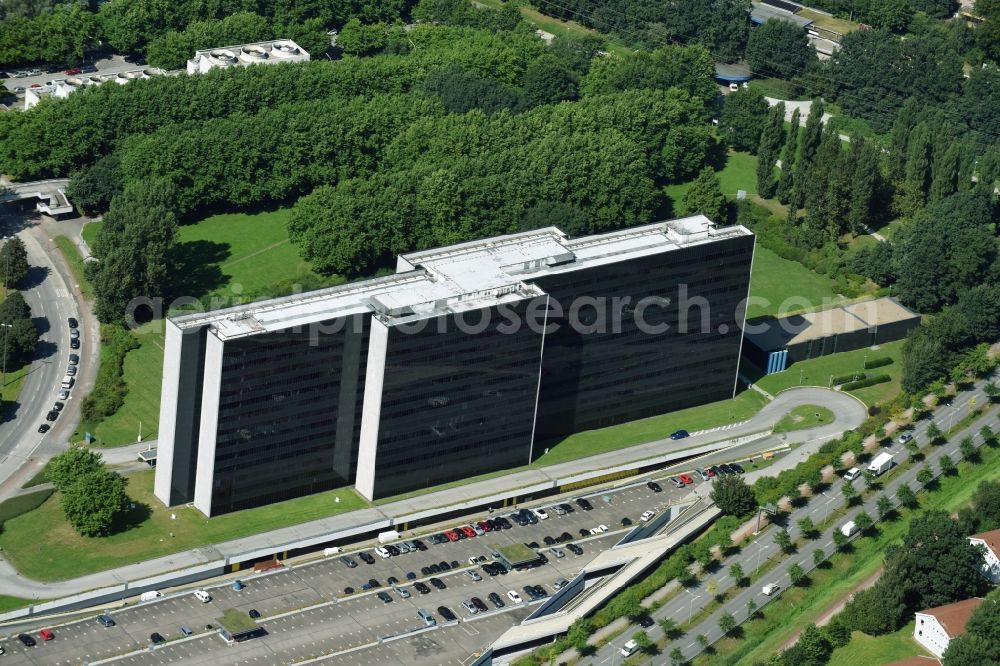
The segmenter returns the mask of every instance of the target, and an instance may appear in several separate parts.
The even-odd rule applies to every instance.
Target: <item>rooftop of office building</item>
[[[395,274],[232,308],[171,318],[181,329],[210,325],[218,336],[225,339],[307,325],[359,313],[371,313],[389,326],[415,320],[462,312],[529,299],[544,293],[530,281],[534,278],[647,256],[736,236],[749,236],[751,232],[742,226],[718,227],[703,215],[695,216],[573,239],[554,227],[485,239],[399,256]]]

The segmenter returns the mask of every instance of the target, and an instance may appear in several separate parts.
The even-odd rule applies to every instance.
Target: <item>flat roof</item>
[[[224,611],[222,616],[217,619],[218,624],[234,636],[258,629],[257,622],[245,613],[232,608],[229,608]]]
[[[555,227],[479,240],[446,247],[399,255],[396,274],[206,313],[189,314],[170,318],[180,329],[210,326],[222,340],[311,324],[355,314],[370,313],[389,326],[412,321],[521,301],[545,294],[541,289],[530,282],[533,278],[599,266],[739,236],[753,235],[743,226],[718,228],[704,215],[700,215],[571,240]]]
[[[539,559],[539,555],[536,551],[521,543],[515,543],[505,546],[499,546],[495,544],[490,544],[490,548],[497,552],[513,566],[517,566],[535,561]]]
[[[736,63],[727,64],[725,63],[715,63],[715,78],[729,82],[742,82],[751,80],[753,77],[752,72],[746,64]]]
[[[760,349],[768,351],[837,334],[866,330],[882,325],[920,317],[889,297],[875,299],[839,306],[815,312],[791,315],[784,317],[766,317],[748,323],[745,335],[750,342]]]
[[[780,8],[771,5],[754,3],[752,7],[751,16],[751,20],[757,23],[764,23],[770,20],[784,20],[799,26],[804,29],[808,26],[813,23],[813,20],[798,15]]]

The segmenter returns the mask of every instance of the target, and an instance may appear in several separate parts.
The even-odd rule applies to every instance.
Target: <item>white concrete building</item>
[[[964,633],[966,624],[973,611],[983,602],[983,598],[973,598],[938,607],[924,610],[915,614],[914,639],[933,654],[940,658],[948,648],[950,640]]]
[[[286,38],[257,43],[198,50],[193,58],[187,61],[187,74],[204,73],[216,68],[247,66],[255,64],[273,64],[287,62],[302,62],[311,60],[309,54],[292,40]]]
[[[971,544],[976,545],[980,545],[985,548],[984,561],[981,570],[982,573],[991,583],[996,584],[1000,583],[1000,529],[972,535],[968,537]]]
[[[74,92],[88,86],[100,85],[104,83],[113,82],[123,85],[135,80],[148,78],[164,73],[160,70],[153,68],[138,68],[113,74],[97,75],[77,75],[55,80],[46,85],[36,88],[28,88],[25,93],[25,110],[30,109],[37,105],[41,99],[48,97],[65,98]]]

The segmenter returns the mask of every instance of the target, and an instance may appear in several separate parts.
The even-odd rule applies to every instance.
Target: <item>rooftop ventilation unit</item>
[[[240,59],[247,62],[260,62],[266,60],[268,57],[268,51],[262,46],[258,45],[242,46]]]
[[[87,81],[84,79],[77,77],[69,77],[71,78],[66,78],[63,82],[65,85],[74,87],[84,85]]]
[[[301,51],[298,47],[288,43],[280,42],[282,43],[275,43],[272,48],[272,53],[277,57],[286,57],[298,55]]]
[[[236,56],[232,51],[221,49],[210,51],[210,56],[216,61],[218,65],[223,67],[232,65],[236,63]]]

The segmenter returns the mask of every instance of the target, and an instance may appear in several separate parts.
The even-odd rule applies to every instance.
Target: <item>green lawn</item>
[[[900,392],[901,360],[901,352],[903,340],[884,344],[877,350],[863,349],[833,354],[795,363],[784,371],[761,377],[756,384],[773,395],[782,390],[796,386],[828,386],[832,377],[844,375],[857,371],[867,372],[873,374],[887,374],[892,378],[890,382],[855,390],[850,392],[869,406],[891,399]],[[895,361],[888,365],[866,371],[862,368],[866,358],[874,358],[891,356]]]
[[[678,429],[693,431],[745,420],[758,412],[766,401],[757,391],[745,390],[732,399],[703,405],[606,428],[573,434],[557,443],[547,445],[549,451],[536,460],[533,466],[543,466],[555,464],[665,438]]]
[[[70,238],[66,236],[59,235],[54,237],[55,242],[71,272],[75,281],[79,288],[81,293],[86,299],[91,300],[94,298],[92,287],[85,277],[84,270],[84,263],[78,249]],[[87,225],[86,229],[93,225]]]
[[[751,297],[756,297],[748,304],[747,319],[768,315],[781,315],[816,307],[838,300],[834,290],[835,284],[833,280],[810,270],[798,262],[784,259],[758,243],[755,249],[750,291]],[[763,302],[756,301],[763,298]]]
[[[748,153],[738,152],[730,150],[724,168],[718,172],[721,188],[724,194],[731,199],[735,199],[738,190],[744,190],[751,195],[756,194],[756,157]],[[693,182],[693,178],[691,181],[665,186],[662,191],[673,201],[674,214],[679,216],[685,214],[682,201],[684,194]]]
[[[873,637],[857,631],[852,633],[851,643],[834,651],[827,666],[854,666],[858,664],[864,664],[872,666],[880,666],[912,656],[932,656],[913,639],[914,622],[912,621],[897,631],[883,636]]]
[[[521,15],[539,29],[552,34],[557,37],[566,35],[577,36],[592,34],[599,35],[607,41],[609,52],[624,55],[632,51],[615,37],[609,34],[601,33],[573,21],[563,21],[544,14],[526,2],[519,7]],[[472,0],[472,4],[497,9],[503,8],[507,4],[501,0]]]
[[[750,87],[759,91],[766,96],[784,100],[809,100],[808,96],[803,94],[790,82],[783,79],[766,77],[764,78],[755,78],[748,83]]]
[[[823,13],[806,8],[801,8],[796,13],[798,16],[812,20],[816,26],[834,31],[843,35],[858,29],[858,23],[844,19],[837,18]]]
[[[834,554],[827,569],[814,570],[809,576],[813,583],[807,588],[791,588],[767,607],[764,617],[744,624],[744,638],[728,639],[716,644],[716,654],[701,656],[693,662],[696,666],[750,664],[765,660],[793,636],[828,610],[881,566],[885,548],[890,544],[899,541],[906,530],[910,519],[924,510],[937,509],[953,512],[968,503],[979,482],[1000,478],[1000,449],[982,448],[982,464],[974,465],[964,462],[958,464],[959,475],[941,478],[939,488],[932,493],[919,492],[920,508],[913,511],[904,509],[900,511],[900,518],[893,522],[880,524],[877,535],[854,541],[854,552]],[[838,666],[850,663],[879,664],[883,661],[850,662],[837,660]],[[808,543],[801,548],[811,550],[814,546]],[[852,649],[850,645],[834,654]]]
[[[830,409],[817,405],[801,405],[794,408],[775,425],[773,432],[779,433],[815,427],[833,422],[834,414]]]
[[[365,507],[368,503],[351,488],[328,491],[267,506],[205,519],[195,508],[184,506],[166,508],[152,493],[154,471],[150,470],[128,475],[128,493],[138,508],[131,513],[129,527],[106,538],[84,538],[75,533],[65,520],[59,505],[59,493],[55,494],[37,509],[6,522],[0,540],[4,554],[21,573],[33,579],[47,581],[67,579],[148,559],[279,528]]]
[[[126,356],[124,366],[124,378],[128,388],[123,406],[116,413],[97,424],[84,422],[79,425],[74,436],[74,441],[83,441],[85,432],[90,432],[94,437],[97,446],[117,446],[135,443],[141,433],[143,441],[157,437],[163,357],[163,320],[157,320],[141,326],[133,331],[140,343],[140,347],[129,352]]]

